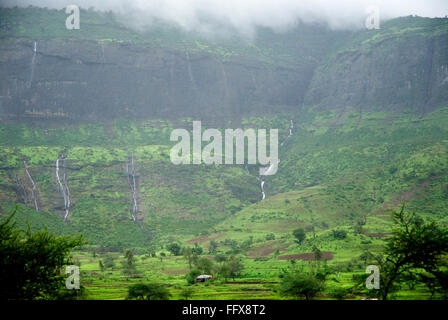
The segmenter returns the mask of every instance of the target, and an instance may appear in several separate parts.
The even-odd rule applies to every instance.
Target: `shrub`
[[[303,228],[298,228],[293,231],[293,235],[297,240],[298,243],[300,243],[304,241],[306,237],[306,236],[305,232]]]
[[[338,287],[334,289],[329,293],[329,296],[336,299],[341,300],[345,299],[350,292],[350,290],[342,287]]]
[[[187,273],[185,277],[186,277],[187,283],[192,284],[196,283],[196,278],[202,273],[197,269],[192,269]]]
[[[271,240],[275,240],[275,234],[271,233],[266,235],[266,240],[269,240],[267,241]]]
[[[127,299],[150,300],[168,300],[171,295],[166,287],[160,284],[156,283],[142,284],[144,283],[140,283],[132,285],[128,289],[128,294]]]
[[[286,296],[299,297],[303,297],[307,300],[311,299],[324,289],[324,282],[309,274],[294,272],[286,275],[281,279],[280,290],[281,295]]]
[[[58,291],[64,288],[65,280],[67,276],[62,274],[60,270],[64,270],[66,265],[73,264],[70,254],[70,250],[85,243],[82,237],[57,236],[44,229],[34,233],[29,230],[20,230],[12,220],[17,208],[13,212],[5,221],[0,222],[0,300],[13,299],[13,300],[30,299],[54,298],[58,295]]]
[[[186,287],[185,287],[181,290],[180,295],[182,297],[186,300],[187,300],[192,297],[192,296],[194,292],[193,288],[188,286]]]
[[[216,254],[214,258],[216,262],[223,262],[227,260],[227,256],[223,254]]]
[[[167,250],[169,250],[174,256],[178,256],[180,255],[182,250],[180,245],[177,243],[172,243],[167,246]]]
[[[347,232],[344,230],[333,230],[333,235],[334,239],[341,240],[346,238],[347,236]]]

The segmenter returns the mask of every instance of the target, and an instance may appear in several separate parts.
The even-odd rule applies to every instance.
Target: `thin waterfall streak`
[[[264,188],[265,180],[264,182],[264,177],[270,174],[271,171],[280,163],[280,159],[279,158],[276,164],[272,163],[264,172],[264,174],[260,175],[259,179],[260,181],[260,185],[262,193],[262,200],[264,200],[266,196]],[[293,135],[293,131],[294,125],[293,121],[291,118],[290,123],[289,132],[285,139],[281,142],[280,146],[283,146],[287,140],[289,138]]]
[[[65,213],[64,218],[64,223],[68,217],[71,203],[70,202],[70,193],[66,179],[66,172],[65,159],[62,159],[62,164],[64,168],[64,172],[62,177],[62,181],[59,173],[60,169],[60,160],[59,157],[56,161],[56,177],[59,188],[63,196],[64,202],[64,209]]]
[[[105,54],[104,47],[103,43],[101,43],[102,57],[102,61],[103,65],[105,62]]]
[[[60,161],[59,157],[56,161],[56,177],[59,188],[63,195],[64,199],[64,206],[65,204],[65,194],[63,186],[60,179],[59,172],[59,159]]]
[[[128,181],[132,194],[132,201],[133,201],[131,213],[132,218],[135,223],[137,222],[136,219],[136,215],[138,211],[137,189],[137,183],[135,175],[136,173],[134,161],[134,157],[133,153],[131,153],[130,164],[128,161],[126,164],[126,169]]]
[[[265,195],[264,188],[265,181],[262,180],[261,183],[262,199],[263,200],[265,199]]]
[[[37,48],[37,42],[34,42],[33,56],[32,57],[31,64],[31,68],[30,77],[28,82],[27,87],[30,88],[34,78],[35,60],[36,60]]]
[[[190,57],[188,51],[186,51],[186,57],[188,65],[188,72],[190,81],[195,89],[196,89],[196,83],[193,75],[191,66]]]
[[[66,174],[66,161],[64,158],[63,163],[64,171],[63,180],[67,196],[66,208],[68,208],[69,209],[71,204],[70,197],[70,192],[67,181]]]
[[[28,169],[28,167],[26,161],[24,161],[25,171],[27,175],[31,185],[32,189],[32,195],[34,202],[36,212],[37,211],[39,211],[38,203],[37,198],[37,190],[36,185]]]

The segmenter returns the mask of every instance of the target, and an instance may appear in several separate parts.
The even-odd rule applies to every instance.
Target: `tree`
[[[227,260],[227,256],[223,254],[216,254],[214,258],[216,262],[223,262]]]
[[[215,241],[211,240],[209,245],[208,252],[210,254],[215,254],[217,250],[218,246],[218,243]]]
[[[133,250],[127,249],[124,254],[125,258],[123,262],[124,273],[128,275],[129,276],[133,276],[136,272],[135,262],[135,258],[132,251]]]
[[[232,278],[234,281],[236,277],[240,276],[241,271],[243,270],[244,266],[239,258],[234,255],[233,255],[223,264],[228,268],[229,272],[229,276],[232,277]]]
[[[201,271],[201,273],[208,274],[210,274],[212,271],[213,266],[213,262],[210,260],[206,258],[202,257],[201,259],[200,257],[195,265],[197,269]]]
[[[227,281],[230,276],[231,276],[231,272],[230,267],[226,264],[225,263],[221,265],[221,266],[218,270],[218,274],[221,276]]]
[[[366,223],[365,220],[359,220],[355,223],[354,228],[354,232],[357,234],[362,234],[363,232],[363,227],[365,224]]]
[[[197,269],[192,269],[187,273],[185,277],[187,281],[187,283],[192,284],[196,283],[196,278],[202,273]]]
[[[167,246],[167,250],[171,252],[174,256],[179,256],[181,254],[182,250],[181,246],[177,243],[172,243]]]
[[[156,283],[142,284],[144,283],[140,283],[132,285],[128,289],[128,294],[127,299],[148,300],[168,300],[171,296],[167,288],[160,284]]]
[[[307,300],[311,299],[324,289],[324,282],[318,279],[314,275],[297,272],[294,272],[287,274],[282,278],[280,286],[280,294],[284,296],[303,297]]]
[[[293,235],[297,240],[297,241],[299,244],[305,240],[306,236],[305,232],[303,228],[298,228],[293,231]]]
[[[108,269],[113,269],[115,266],[115,260],[113,256],[109,254],[108,254],[103,258],[104,267]]]
[[[72,249],[85,243],[81,236],[78,237],[56,236],[45,229],[34,233],[30,231],[30,228],[23,230],[18,229],[12,220],[18,207],[7,219],[0,223],[0,300],[11,299],[54,299],[58,297],[58,292],[64,288],[66,276],[64,266],[74,264],[70,252]]]
[[[203,253],[203,249],[204,248],[200,247],[199,246],[196,242],[194,248],[191,249],[193,254],[195,254],[199,256],[200,255]]]
[[[320,249],[315,245],[313,245],[312,250],[314,258],[314,262],[316,266],[316,271],[311,263],[311,267],[313,274],[314,272],[317,277],[325,277],[325,275],[320,272],[320,262],[322,258],[322,253]]]
[[[104,273],[105,268],[103,263],[102,260],[99,260],[99,267],[102,274]]]
[[[185,287],[181,290],[180,295],[182,297],[186,300],[187,300],[192,297],[192,296],[194,292],[193,288],[189,286]]]
[[[322,253],[318,247],[314,245],[313,245],[312,249],[314,257],[314,260],[319,261],[320,261],[322,257]]]
[[[275,235],[276,234],[270,233],[266,235],[266,239],[267,241],[271,240],[275,240]]]
[[[184,247],[183,250],[183,257],[187,260],[189,265],[189,266],[190,271],[192,267],[193,257],[192,251],[190,247]]]
[[[440,269],[444,264],[442,259],[444,255],[448,253],[448,229],[445,227],[441,227],[433,221],[425,221],[414,213],[406,213],[404,204],[400,211],[394,212],[392,216],[394,224],[393,235],[387,244],[384,253],[384,258],[377,259],[380,265],[380,278],[381,284],[379,293],[382,299],[386,300],[390,291],[401,275],[407,272],[418,272],[422,270],[435,277],[435,282],[437,282],[437,275],[440,274]]]
[[[335,230],[331,231],[333,232],[333,238],[339,240],[345,239],[347,236],[347,232],[344,230]]]

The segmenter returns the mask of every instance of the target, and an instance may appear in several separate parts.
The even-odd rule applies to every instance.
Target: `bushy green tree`
[[[223,262],[227,260],[227,256],[223,254],[216,254],[214,258],[216,262]]]
[[[347,236],[347,232],[344,230],[333,230],[333,238],[339,240],[345,239]]]
[[[202,273],[197,269],[192,269],[187,273],[185,277],[188,283],[191,284],[197,283],[196,282],[196,278]]]
[[[115,260],[113,256],[109,254],[106,254],[103,260],[104,267],[107,269],[113,269],[115,266]]]
[[[198,255],[198,256],[202,254],[203,253],[203,249],[204,248],[200,247],[196,242],[195,245],[192,249],[192,253]]]
[[[271,240],[275,240],[275,235],[276,234],[270,233],[266,235],[266,239],[267,241]]]
[[[218,247],[218,243],[215,241],[211,240],[209,246],[208,250],[209,254],[215,254],[216,252]]]
[[[42,230],[34,233],[29,230],[22,230],[18,229],[12,220],[15,212],[0,224],[0,300],[13,299],[57,299],[59,291],[64,288],[66,276],[64,266],[74,264],[69,252],[76,247],[85,244],[81,236],[77,237],[60,236],[56,236],[46,230]]]
[[[198,259],[196,264],[195,265],[198,270],[202,273],[204,274],[208,274],[212,273],[213,263],[212,261],[206,258],[203,257]]]
[[[181,254],[182,250],[181,246],[177,243],[172,243],[167,246],[167,250],[171,252],[174,256],[179,256]]]
[[[186,259],[189,265],[189,268],[191,271],[192,267],[193,259],[193,255],[192,251],[190,247],[184,247],[182,250],[184,259]]]
[[[144,283],[140,283],[132,285],[128,289],[128,294],[127,299],[148,300],[168,300],[171,296],[167,288],[160,284],[156,283],[142,284]]]
[[[132,250],[128,249],[124,251],[124,260],[122,263],[123,265],[124,273],[129,276],[134,276],[136,273],[135,258],[133,253]]]
[[[380,288],[379,293],[382,299],[387,299],[389,292],[394,285],[404,273],[411,273],[415,272],[421,274],[421,269],[430,276],[425,278],[428,281],[433,281],[434,285],[441,284],[440,280],[441,268],[445,266],[444,255],[448,254],[448,228],[440,226],[434,221],[425,221],[414,213],[409,213],[405,211],[405,206],[403,205],[400,211],[394,212],[392,217],[394,222],[393,235],[387,244],[384,253],[384,257],[379,258],[378,262],[380,266]]]
[[[219,268],[219,273],[226,279],[230,277],[234,280],[236,277],[240,276],[242,270],[243,270],[244,266],[241,260],[241,259],[234,255],[231,255],[228,260],[224,262],[220,269]]]
[[[305,232],[303,228],[298,228],[293,231],[293,235],[296,239],[297,242],[300,243],[304,241],[306,237],[306,236]]]
[[[230,267],[226,264],[225,263],[221,265],[218,270],[218,274],[222,277],[223,277],[226,282],[231,275],[231,272]]]
[[[325,287],[324,282],[318,279],[313,275],[300,272],[292,272],[287,274],[281,279],[280,290],[280,294],[284,296],[298,297],[302,297],[309,300],[316,296],[318,293],[323,291]]]

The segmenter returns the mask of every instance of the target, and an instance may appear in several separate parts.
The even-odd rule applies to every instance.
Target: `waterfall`
[[[278,159],[278,161],[276,164],[272,163],[270,165],[259,178],[262,195],[262,200],[264,200],[266,196],[265,194],[264,183],[265,185],[264,177],[270,174],[275,167],[280,163],[280,159]],[[293,131],[294,125],[293,120],[290,120],[290,124],[288,132],[288,136],[284,139],[280,145],[282,147],[287,140],[289,138],[293,135]]]
[[[56,160],[55,169],[56,167],[56,178],[59,188],[59,189],[63,196],[64,202],[64,211],[65,209],[64,222],[65,222],[68,217],[70,209],[71,202],[70,201],[70,193],[67,182],[66,172],[66,168],[64,156],[63,154],[61,157]],[[62,166],[64,171],[63,172],[62,181],[59,173],[60,171],[60,163],[62,159]]]
[[[63,177],[63,182],[65,187],[66,193],[66,197],[67,201],[65,206],[66,212],[64,219],[64,221],[66,220],[68,216],[71,203],[70,200],[70,191],[67,183],[66,170],[66,163],[64,158],[63,163],[63,170],[64,168]]]
[[[136,172],[134,160],[134,155],[135,154],[131,153],[130,163],[126,163],[126,170],[128,177],[128,182],[132,192],[132,197],[133,203],[131,213],[133,221],[136,222],[136,215],[138,211],[137,191]]]
[[[223,79],[224,86],[225,92],[225,97],[228,98],[230,94],[229,95],[228,81],[227,74],[225,70],[224,66],[222,62],[220,62],[220,67]]]
[[[27,88],[30,88],[33,81],[34,75],[35,63],[37,51],[37,42],[35,41],[34,43],[33,54],[31,62],[31,69],[30,76],[29,80],[27,84]]]
[[[280,145],[281,146],[283,146],[287,140],[287,139],[293,135],[293,129],[294,127],[293,120],[290,120],[290,126],[288,130],[289,132],[288,131],[288,136],[284,139]]]
[[[262,196],[262,200],[266,199],[265,198],[264,186],[265,182],[264,180],[261,180],[261,186]]]
[[[105,62],[105,54],[104,47],[103,43],[101,43],[102,57],[102,64],[106,63]]]
[[[277,167],[280,161],[279,159],[278,162],[274,164],[275,163],[271,163],[269,167],[266,169],[265,170],[263,174],[259,176],[261,190],[262,192],[262,200],[264,200],[266,196],[265,193],[264,185],[265,183],[265,179],[264,181],[265,176],[269,175],[275,167]]]
[[[188,51],[186,51],[186,57],[188,65],[188,72],[190,81],[195,89],[195,91],[197,87],[196,84],[192,71],[191,65],[190,58]]]
[[[37,196],[38,197],[36,184],[35,183],[29,171],[28,166],[26,161],[24,161],[25,171],[30,183],[32,192],[32,197],[34,201],[35,210],[38,211],[39,211],[38,202]]]

